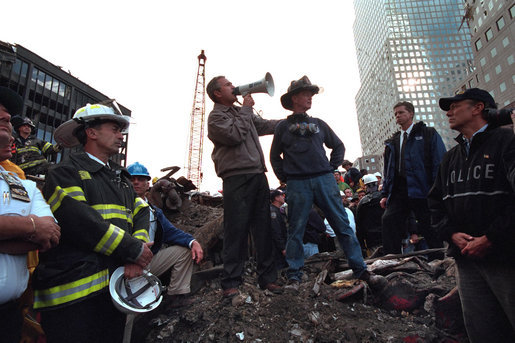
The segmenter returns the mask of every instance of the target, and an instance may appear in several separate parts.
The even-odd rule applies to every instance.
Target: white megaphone
[[[273,97],[275,89],[273,79],[270,73],[267,72],[264,78],[258,81],[244,85],[236,87],[233,91],[233,95],[245,95],[253,93],[266,93]]]

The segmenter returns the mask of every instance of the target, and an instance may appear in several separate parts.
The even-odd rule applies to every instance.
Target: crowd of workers
[[[296,292],[307,277],[303,274],[304,259],[330,246],[343,251],[355,278],[367,282],[372,290],[381,290],[387,283],[386,279],[369,271],[363,258],[379,253],[398,254],[409,248],[442,248],[447,241],[448,255],[455,258],[458,271],[457,277],[466,328],[471,342],[515,341],[515,270],[513,266],[515,235],[515,138],[513,130],[490,123],[483,113],[498,106],[488,92],[474,88],[452,97],[439,99],[440,106],[447,114],[451,128],[459,132],[458,145],[446,152],[441,137],[435,129],[413,121],[415,110],[410,102],[398,102],[392,110],[400,130],[385,142],[384,173],[369,174],[353,167],[351,162],[344,159],[345,145],[325,121],[307,114],[319,89],[305,76],[292,82],[280,100],[283,107],[291,113],[283,120],[266,120],[253,113],[254,100],[250,94],[244,95],[241,106],[233,105],[237,100],[232,83],[223,76],[217,76],[208,83],[206,92],[215,105],[208,117],[208,137],[214,144],[212,155],[217,175],[223,180],[224,222],[222,293],[225,299],[239,295],[248,254],[249,233],[253,239],[259,286],[273,293]],[[28,256],[39,250],[39,262],[31,278],[31,288],[34,293],[33,308],[38,311],[47,342],[122,342],[127,313],[145,312],[160,304],[163,297],[153,277],[172,271],[163,306],[180,307],[190,304],[190,282],[194,264],[203,261],[203,248],[191,235],[176,228],[157,206],[147,201],[150,177],[147,167],[137,161],[125,169],[110,159],[122,146],[129,119],[110,106],[95,104],[78,109],[72,119],[59,126],[53,134],[58,144],[54,146],[35,137],[31,119],[14,116],[22,113],[22,99],[8,88],[0,87],[0,166],[3,201],[0,207],[0,311],[0,341],[19,342],[22,317],[18,315],[20,301],[29,281]],[[259,135],[274,134],[269,159],[281,186],[271,190],[266,177],[265,156],[259,142]],[[50,169],[47,158],[61,149],[81,147]],[[24,174],[45,175],[42,193]],[[427,259],[443,258],[442,249],[433,249]],[[282,269],[287,280],[283,286],[277,277]]]

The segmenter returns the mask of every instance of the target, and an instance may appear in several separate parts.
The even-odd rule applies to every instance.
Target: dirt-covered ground
[[[247,265],[244,284],[240,288],[240,295],[230,299],[223,299],[219,274],[215,260],[208,261],[200,268],[209,273],[196,278],[192,305],[177,309],[167,307],[167,296],[158,309],[136,318],[131,342],[467,342],[460,320],[459,300],[453,290],[455,285],[453,261],[449,259],[428,263],[421,256],[370,263],[370,268],[387,277],[389,285],[380,291],[373,292],[358,281],[341,281],[338,288],[333,285],[335,273],[347,269],[343,256],[337,252],[318,254],[306,261],[306,278],[302,283],[298,293],[287,292],[277,295],[258,289],[252,258]],[[187,211],[170,217],[175,224],[193,233],[205,224],[219,217],[222,212],[221,208],[212,208],[192,204]],[[287,281],[281,275],[279,283]],[[339,299],[355,291],[354,295]]]

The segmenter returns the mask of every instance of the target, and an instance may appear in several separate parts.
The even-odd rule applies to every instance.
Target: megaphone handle
[[[252,107],[253,111],[258,117],[262,118],[262,114],[261,116],[262,111],[261,113],[257,111],[254,107]],[[243,106],[241,102],[238,100],[235,101],[241,106]]]

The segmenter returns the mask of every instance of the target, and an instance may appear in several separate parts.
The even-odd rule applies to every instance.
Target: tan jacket
[[[215,103],[214,107],[208,117],[208,138],[213,142],[214,146],[212,157],[217,175],[223,179],[230,176],[244,174],[262,173],[266,171],[264,156],[259,141],[259,135],[273,134],[275,127],[279,120],[266,120],[252,113],[252,108],[248,107],[226,106],[221,104]]]

